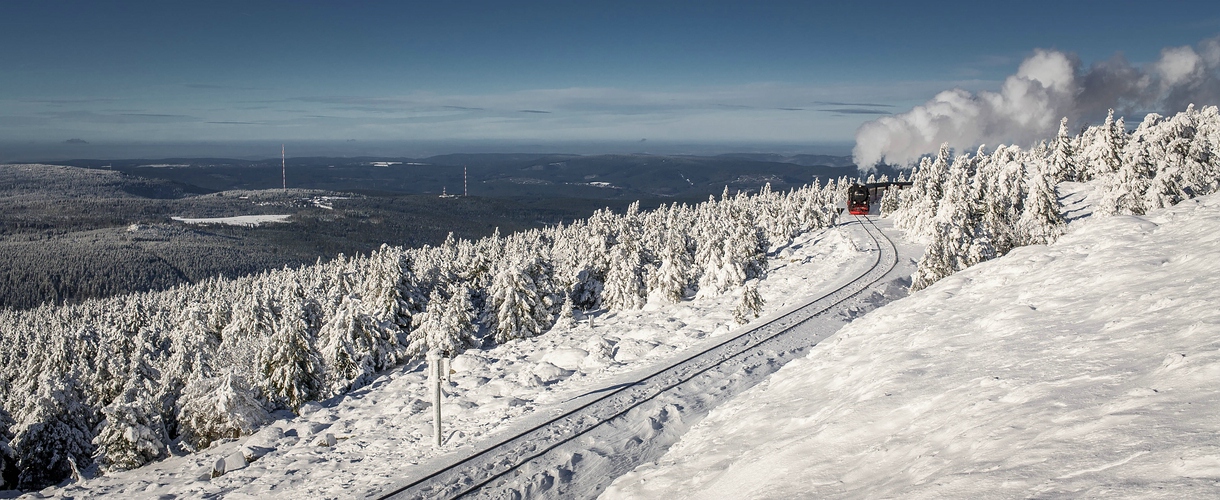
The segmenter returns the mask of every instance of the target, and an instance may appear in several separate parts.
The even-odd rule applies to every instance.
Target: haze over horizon
[[[63,159],[87,152],[199,151],[212,156],[235,144],[299,143],[359,155],[349,142],[399,145],[400,152],[450,152],[453,147],[519,149],[537,146],[575,152],[710,152],[753,149],[847,155],[862,125],[890,116],[901,122],[948,89],[959,89],[963,100],[984,101],[999,94],[1030,58],[1047,51],[1062,55],[1082,78],[1104,63],[1149,74],[1165,60],[1165,50],[1198,45],[1205,90],[1216,80],[1205,43],[1220,32],[1220,10],[1206,2],[1178,2],[1174,8],[1139,2],[1026,2],[1017,7],[946,1],[933,7],[897,2],[821,5],[805,3],[659,2],[402,3],[250,2],[169,3],[135,2],[8,2],[0,5],[0,44],[14,49],[0,52],[0,162],[29,155]],[[886,149],[905,128],[890,126],[865,158],[900,153]],[[1105,103],[1046,110],[1090,121]],[[1026,139],[1039,125],[978,138]],[[1134,111],[1167,111],[1160,101],[1130,108]],[[915,130],[937,140],[938,131]]]

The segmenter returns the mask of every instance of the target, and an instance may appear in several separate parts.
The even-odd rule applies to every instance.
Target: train
[[[852,215],[867,215],[870,210],[870,191],[865,185],[856,184],[849,187],[847,193],[847,204],[848,212]]]

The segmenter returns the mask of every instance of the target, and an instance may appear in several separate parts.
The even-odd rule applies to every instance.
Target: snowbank
[[[602,498],[947,498],[1083,497],[1220,498],[1220,285],[1220,197],[1209,196],[1143,217],[1124,216],[1086,220],[1054,245],[1018,248],[1003,258],[961,272],[854,322],[803,360],[793,361],[767,381],[712,412],[657,463],[643,466],[616,481]]]

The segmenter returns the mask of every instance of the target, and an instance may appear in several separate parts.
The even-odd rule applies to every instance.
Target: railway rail
[[[754,385],[788,361],[803,354],[834,331],[814,332],[803,326],[837,312],[841,306],[869,290],[897,266],[897,250],[892,241],[866,216],[854,217],[872,241],[876,256],[869,269],[840,287],[789,312],[680,359],[629,384],[622,384],[572,409],[448,465],[373,496],[380,499],[507,497],[594,497],[615,479],[646,461],[658,458],[685,430],[717,404]]]

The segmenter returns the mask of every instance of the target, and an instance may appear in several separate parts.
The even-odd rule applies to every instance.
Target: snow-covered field
[[[194,218],[170,217],[174,220],[188,224],[197,224],[201,225],[212,224],[218,224],[239,226],[256,227],[264,223],[288,223],[288,218],[292,215],[246,215],[239,216],[212,218]]]
[[[673,305],[651,302],[642,309],[581,318],[572,326],[559,326],[542,336],[460,355],[451,363],[455,372],[443,406],[447,440],[440,450],[431,446],[431,413],[422,366],[417,362],[384,374],[369,386],[323,404],[308,404],[297,418],[288,413],[251,437],[219,444],[195,455],[179,456],[136,470],[110,474],[42,492],[53,497],[157,497],[161,496],[247,498],[351,498],[377,492],[411,475],[415,465],[431,463],[467,453],[481,442],[513,431],[533,421],[548,418],[572,400],[632,378],[632,373],[679,358],[684,350],[709,342],[737,328],[731,315],[740,294],[732,293],[716,297],[706,297]],[[769,275],[757,288],[766,301],[763,315],[802,303],[807,297],[819,295],[868,268],[872,261],[863,232],[835,227],[801,237],[771,261]],[[260,457],[245,467],[211,479],[210,474],[216,461],[230,456],[238,464],[237,455]]]
[[[1220,197],[1212,195],[1143,217],[1125,216],[1081,219],[1056,245],[1018,248],[1005,257],[963,271],[852,323],[805,358],[788,364],[768,380],[716,409],[658,461],[619,478],[602,497],[606,498],[1220,498],[1220,260]]]

